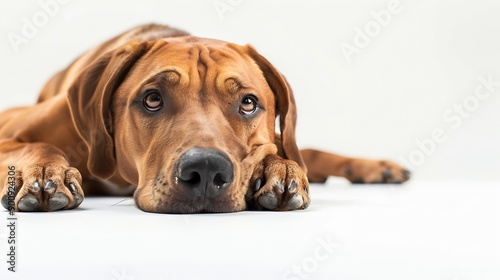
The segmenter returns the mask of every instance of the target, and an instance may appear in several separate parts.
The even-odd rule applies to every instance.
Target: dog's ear
[[[131,42],[113,51],[107,53],[88,66],[79,76],[69,89],[67,99],[73,122],[80,136],[86,144],[89,152],[87,165],[90,171],[93,175],[102,179],[106,179],[112,176],[116,169],[116,162],[112,132],[112,114],[110,110],[112,96],[127,74],[138,59],[151,49],[154,42],[142,42],[144,43]]]
[[[279,117],[281,136],[281,147],[286,158],[295,161],[306,172],[308,171],[296,143],[295,131],[297,115],[297,111],[293,93],[288,83],[282,74],[265,58],[261,55],[251,46],[247,45],[249,55],[254,60],[261,70],[266,80],[274,94],[276,99],[276,118]]]

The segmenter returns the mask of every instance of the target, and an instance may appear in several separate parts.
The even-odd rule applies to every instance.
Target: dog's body
[[[170,213],[229,212],[250,209],[288,210],[307,208],[310,202],[308,180],[315,182],[325,181],[328,176],[343,176],[354,182],[377,183],[399,183],[408,180],[409,172],[392,162],[348,158],[314,150],[299,151],[295,142],[296,111],[292,92],[282,75],[250,46],[240,46],[222,41],[193,37],[182,31],[161,25],[146,25],[131,30],[106,42],[81,56],[66,69],[53,77],[42,90],[37,104],[29,107],[10,109],[0,114],[0,191],[4,207],[22,211],[50,211],[75,208],[83,201],[84,193],[134,194],[137,206],[144,211]],[[275,133],[275,118],[280,120],[280,133]]]

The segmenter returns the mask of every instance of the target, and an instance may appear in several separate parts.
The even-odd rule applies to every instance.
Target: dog
[[[184,31],[164,25],[151,24],[137,27],[107,41],[79,57],[69,67],[53,76],[43,88],[35,105],[7,110],[0,114],[0,181],[2,206],[12,211],[52,211],[75,209],[82,203],[85,194],[132,195],[138,208],[146,212],[170,213],[232,212],[246,210],[295,210],[307,208],[311,203],[309,182],[324,182],[330,176],[342,176],[355,183],[402,183],[409,179],[410,171],[391,161],[351,158],[311,149],[299,150],[295,140],[296,106],[290,85],[276,68],[250,45],[243,46],[218,40],[191,36]]]

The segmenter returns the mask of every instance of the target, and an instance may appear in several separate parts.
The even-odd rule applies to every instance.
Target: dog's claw
[[[292,180],[288,187],[288,191],[290,192],[294,192],[297,188],[297,183],[293,180]]]
[[[56,187],[53,181],[49,180],[46,184],[44,188],[44,191],[50,193],[54,191],[55,191]]]
[[[76,188],[74,184],[75,183],[69,183],[69,187],[70,191],[72,194],[76,194],[77,192]]]
[[[256,178],[255,185],[255,191],[258,191],[262,186],[262,181],[259,177],[257,180]]]
[[[71,207],[74,208],[78,206],[83,202],[83,197],[78,194],[76,194],[74,198],[75,198],[75,202],[73,206]]]
[[[285,189],[285,187],[284,183],[280,181],[280,182],[277,183],[276,187],[277,187],[279,191],[283,193]]]
[[[33,181],[32,188],[33,192],[38,192],[40,189],[39,183],[36,181],[34,183]]]
[[[69,185],[71,193],[74,195],[75,202],[73,206],[72,207],[74,208],[80,205],[83,201],[84,200],[82,196],[78,194],[78,193],[74,184],[72,183],[69,184]]]
[[[69,183],[68,187],[71,193],[74,197],[75,200],[71,208],[75,208],[80,205],[83,201],[83,197],[79,195],[74,184],[75,183]]]

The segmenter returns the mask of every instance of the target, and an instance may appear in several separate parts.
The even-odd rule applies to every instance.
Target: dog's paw
[[[308,207],[310,203],[309,184],[306,175],[296,162],[290,160],[286,160],[274,155],[269,155],[261,163],[257,165],[254,171],[251,182],[251,186],[254,192],[252,199],[251,207],[260,210],[266,209],[279,211],[290,210],[304,209]]]
[[[406,181],[410,178],[411,173],[401,165],[390,161],[382,160],[360,160],[353,160],[345,169],[345,176],[351,183],[366,183],[370,184],[383,183],[402,183]]]
[[[52,211],[70,209],[76,208],[83,202],[84,196],[81,186],[82,179],[80,173],[77,169],[56,164],[50,164],[42,165],[34,164],[15,172],[14,178],[8,179],[1,196],[1,203],[4,208],[9,209],[13,208],[16,211],[34,212],[37,211]]]

